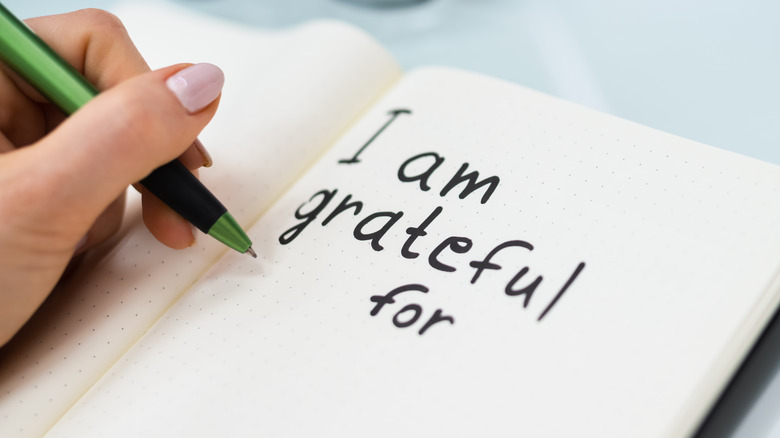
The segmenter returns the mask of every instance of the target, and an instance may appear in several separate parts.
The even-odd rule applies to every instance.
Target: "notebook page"
[[[639,437],[680,436],[690,431],[725,377],[719,370],[733,368],[777,302],[778,290],[770,288],[780,261],[780,233],[775,225],[779,212],[780,168],[655,131],[502,82],[451,70],[425,69],[407,75],[251,228],[261,262],[248,266],[238,254],[225,256],[169,310],[51,431],[51,436],[235,436],[251,434],[274,436],[550,436]],[[479,173],[472,182],[451,183],[474,171]]]
[[[394,81],[400,71],[387,53],[359,31],[334,23],[314,23],[298,28],[273,32],[245,28],[162,4],[130,4],[116,11],[153,68],[180,62],[214,62],[226,72],[226,82],[218,114],[200,137],[213,156],[215,167],[200,170],[206,185],[219,197],[242,225],[250,225],[373,100]],[[55,294],[17,338],[0,352],[0,437],[39,436],[152,324],[151,323],[227,249],[203,234],[195,247],[181,252],[167,249],[154,240],[139,221],[139,200],[134,192],[129,201],[128,218],[119,241],[111,248],[84,261],[67,286]]]

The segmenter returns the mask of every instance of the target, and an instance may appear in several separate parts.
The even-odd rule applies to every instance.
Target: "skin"
[[[0,70],[0,345],[5,344],[30,317],[57,284],[72,258],[111,237],[118,229],[123,211],[125,190],[157,167],[177,157],[191,170],[210,162],[192,143],[215,113],[218,99],[195,114],[188,113],[165,85],[164,80],[190,64],[181,64],[151,72],[117,18],[100,10],[85,10],[76,12],[27,20],[29,26],[102,92],[98,96],[66,120],[60,112],[3,66]],[[146,226],[160,242],[173,248],[186,248],[195,243],[192,226],[139,186],[143,197],[143,216]]]

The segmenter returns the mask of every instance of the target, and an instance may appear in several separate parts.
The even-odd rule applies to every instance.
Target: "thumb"
[[[181,65],[142,74],[121,83],[96,97],[35,144],[0,154],[0,292],[0,345],[28,318],[57,282],[71,257],[76,244],[100,215],[129,184],[140,180],[156,168],[180,155],[190,145],[215,112],[223,80],[222,71],[208,63],[188,67]]]
[[[33,168],[37,176],[24,178],[34,186],[27,188],[34,196],[61,225],[70,227],[75,236],[83,235],[95,219],[129,184],[137,182],[159,166],[176,158],[192,144],[198,134],[214,115],[224,79],[220,69],[210,64],[174,66],[136,76],[102,93],[79,110],[33,147],[25,148],[29,159],[36,164]]]

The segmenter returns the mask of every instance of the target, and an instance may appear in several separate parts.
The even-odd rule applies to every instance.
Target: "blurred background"
[[[313,19],[329,18],[347,21],[367,31],[387,47],[406,70],[423,65],[448,65],[488,74],[658,129],[780,165],[780,2],[761,1],[643,0],[628,1],[608,0],[575,1],[505,0],[160,0],[265,29],[289,26]],[[700,436],[749,437],[780,437],[780,323],[775,323],[709,420]],[[117,0],[14,0],[2,2],[13,12],[22,18],[93,7],[111,10]]]

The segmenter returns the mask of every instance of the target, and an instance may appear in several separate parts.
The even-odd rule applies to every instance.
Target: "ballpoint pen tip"
[[[256,253],[252,248],[251,245],[246,251],[245,253],[248,254],[254,258],[257,258],[257,254]]]

